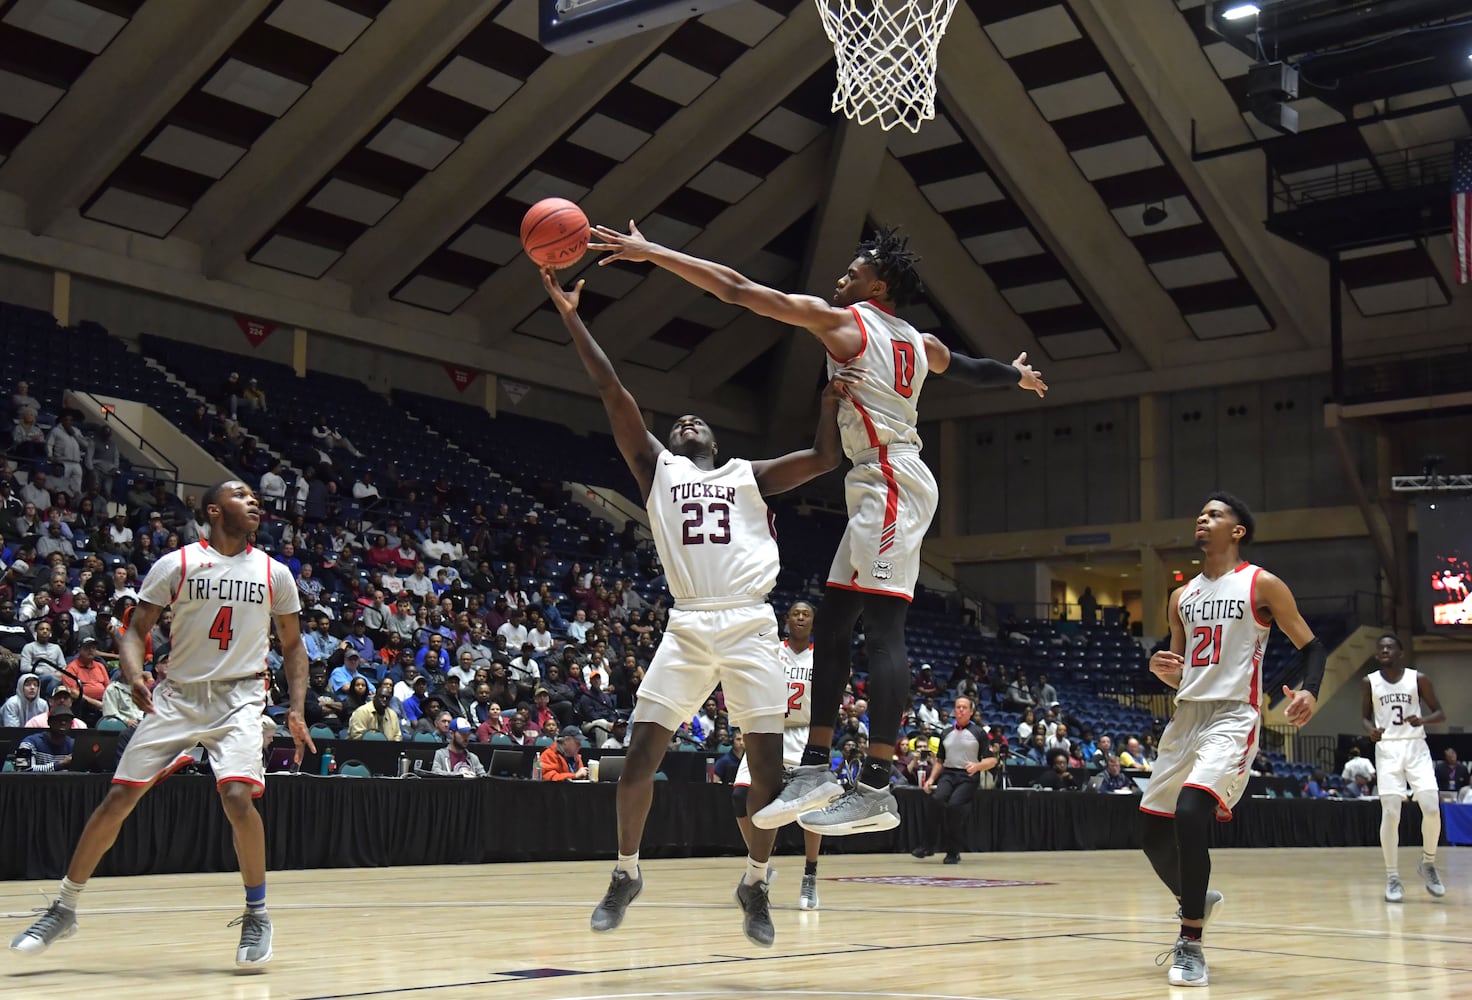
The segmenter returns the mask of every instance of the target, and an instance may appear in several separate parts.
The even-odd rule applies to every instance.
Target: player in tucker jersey
[[[272,958],[272,928],[265,906],[266,851],[263,823],[251,800],[264,792],[261,722],[266,702],[269,629],[274,620],[281,643],[290,689],[289,723],[299,763],[304,749],[313,749],[303,715],[308,663],[299,628],[299,598],[290,569],[246,541],[260,523],[260,503],[251,488],[233,479],[214,486],[203,497],[211,529],[209,542],[195,542],[162,558],[148,572],[120,649],[120,669],[137,707],[145,713],[118,763],[111,791],[90,817],[71,860],[58,900],[29,928],[11,941],[12,950],[34,954],[77,931],[76,904],[84,886],[142,796],[158,781],[192,760],[190,749],[202,743],[210,757],[222,805],[232,828],[247,899],[235,964],[244,967],[262,966]],[[150,692],[143,678],[143,642],[166,607],[174,608],[169,676]]]
[[[588,374],[598,387],[618,446],[641,489],[657,551],[676,602],[660,645],[639,689],[627,759],[617,790],[619,857],[608,890],[589,920],[593,931],[615,930],[643,886],[637,855],[652,797],[654,775],[675,730],[721,685],[732,724],[744,732],[751,779],[749,797],[754,806],[764,805],[780,788],[784,718],[789,700],[775,615],[765,599],[778,577],[779,557],[765,496],[786,492],[839,465],[840,456],[836,414],[839,397],[855,376],[844,372],[828,383],[813,447],[767,461],[728,460],[717,466],[718,443],[706,422],[693,414],[677,418],[665,442],[648,433],[638,403],[620,382],[609,360],[576,314],[583,282],[565,292],[552,269],[543,269],[543,284],[559,311]],[[746,872],[735,893],[744,913],[743,929],[751,942],[768,947],[775,940],[768,899],[767,869],[775,833],[751,830]]]
[[[787,681],[787,702],[783,736],[783,766],[790,770],[800,763],[810,727],[813,647],[811,641],[814,609],[807,601],[793,601],[786,616],[788,635],[781,648],[782,659]],[[817,910],[819,906],[816,878],[822,836],[811,831],[804,831],[805,866],[799,892],[798,906],[804,910]],[[750,776],[747,758],[743,755],[733,785],[733,804],[743,835],[749,839],[758,834],[749,817],[748,804]]]
[[[1380,837],[1387,878],[1386,901],[1403,902],[1404,894],[1398,870],[1399,829],[1402,801],[1409,793],[1422,812],[1422,858],[1417,870],[1431,896],[1444,896],[1445,889],[1436,866],[1437,847],[1441,831],[1439,796],[1433,764],[1423,726],[1445,723],[1445,716],[1429,678],[1404,664],[1402,643],[1394,634],[1386,634],[1377,642],[1376,658],[1380,668],[1366,677],[1362,686],[1362,725],[1376,745],[1376,775],[1382,810]]]
[[[1312,718],[1328,652],[1303,619],[1288,587],[1278,577],[1241,559],[1240,547],[1251,542],[1255,523],[1249,507],[1229,493],[1212,493],[1196,520],[1195,540],[1203,553],[1202,572],[1169,597],[1170,648],[1153,654],[1149,670],[1177,692],[1175,712],[1161,739],[1151,781],[1141,800],[1145,852],[1158,876],[1178,899],[1181,925],[1167,979],[1174,986],[1207,986],[1208,974],[1201,943],[1205,920],[1223,897],[1210,890],[1209,826],[1213,818],[1226,822],[1245,789],[1259,734],[1262,697],[1260,667],[1269,631],[1275,621],[1299,650],[1304,667],[1303,689],[1295,693],[1285,686],[1287,720],[1300,727]]]
[[[918,298],[922,286],[906,239],[883,227],[861,244],[828,302],[815,296],[782,293],[758,284],[727,267],[647,242],[631,221],[628,235],[600,225],[589,248],[612,251],[600,264],[620,259],[653,262],[727,302],[811,332],[827,351],[831,366],[860,366],[865,373],[839,409],[843,448],[853,465],[844,482],[849,522],[830,569],[827,591],[816,616],[812,728],[802,762],[778,798],[752,815],[757,827],[775,829],[795,819],[806,829],[832,836],[897,827],[899,816],[889,786],[893,755],[911,686],[903,627],[919,572],[921,546],[937,503],[937,485],[921,458],[916,409],[926,376],[933,373],[982,387],[1016,385],[1042,396],[1048,387],[1022,354],[1011,364],[963,356],[895,315],[895,308]],[[852,630],[862,614],[869,662],[871,748],[855,788],[846,794],[828,766],[834,725],[850,668]]]

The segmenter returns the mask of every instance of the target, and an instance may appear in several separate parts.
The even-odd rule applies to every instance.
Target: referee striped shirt
[[[990,750],[990,741],[986,733],[977,722],[973,721],[964,727],[953,727],[943,735],[938,756],[944,769],[964,770],[968,765],[978,763],[984,759],[997,756]]]

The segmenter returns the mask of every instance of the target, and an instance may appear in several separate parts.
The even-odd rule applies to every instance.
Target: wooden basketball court
[[[1174,909],[1141,855],[1131,852],[971,855],[958,867],[893,855],[823,857],[820,912],[796,909],[801,859],[781,857],[773,895],[778,944],[764,951],[746,943],[731,892],[741,868],[739,858],[647,861],[645,889],[619,932],[595,936],[586,927],[611,865],[604,862],[271,873],[270,896],[276,958],[267,972],[241,974],[232,966],[237,931],[224,926],[241,912],[239,881],[229,874],[96,879],[84,895],[80,934],[34,959],[0,952],[0,995],[55,1000],[122,1000],[187,997],[268,1000],[419,997],[452,998],[789,998],[1039,998],[1073,1000],[1164,996],[1171,990],[1155,960],[1175,939]],[[1447,896],[1435,901],[1414,878],[1415,853],[1403,851],[1406,903],[1384,904],[1381,863],[1377,849],[1222,850],[1214,855],[1214,886],[1226,893],[1226,905],[1208,931],[1209,995],[1222,998],[1472,997],[1472,852],[1442,849]],[[52,883],[0,883],[6,938],[22,928]],[[1046,883],[983,885],[975,881],[914,885],[928,878]]]

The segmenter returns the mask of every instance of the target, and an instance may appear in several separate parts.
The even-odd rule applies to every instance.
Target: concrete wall
[[[126,458],[157,466],[159,454],[178,467],[181,484],[180,495],[199,492],[201,486],[211,485],[232,476],[231,472],[164,416],[153,409],[139,402],[111,397],[74,395],[70,400],[84,412],[87,423],[99,424],[108,423],[114,428],[114,440]],[[109,421],[99,405],[110,407],[113,419]],[[148,443],[146,447],[139,447],[140,439]]]
[[[50,311],[52,304],[53,272],[0,256],[0,301],[28,307]]]

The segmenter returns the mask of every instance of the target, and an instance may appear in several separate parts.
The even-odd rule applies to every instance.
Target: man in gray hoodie
[[[40,695],[40,681],[35,673],[26,673],[20,678],[16,693],[0,705],[0,728],[20,728],[25,726],[31,719],[48,711],[48,704]]]

